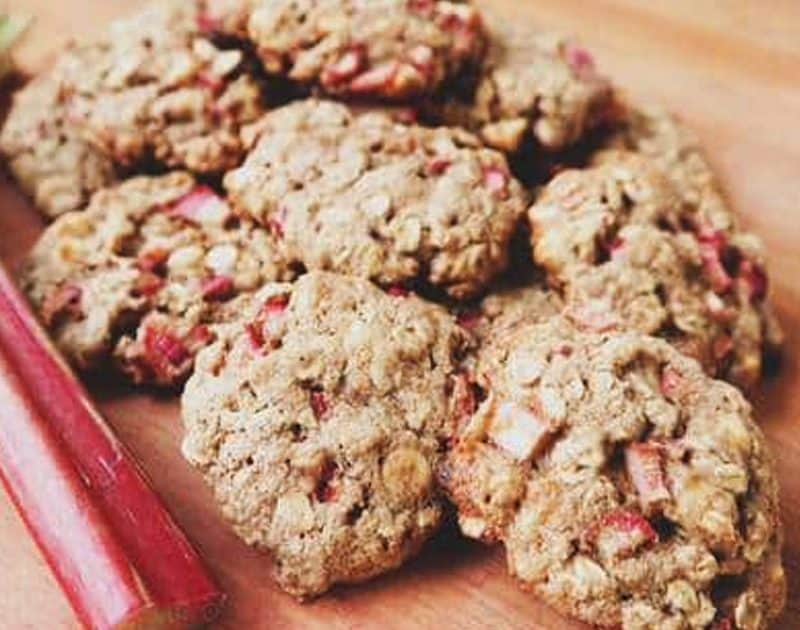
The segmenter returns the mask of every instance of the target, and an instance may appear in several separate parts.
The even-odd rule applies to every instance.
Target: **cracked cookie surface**
[[[191,371],[195,352],[214,339],[210,326],[226,317],[226,304],[237,295],[260,288],[263,283],[292,277],[268,232],[245,220],[234,217],[226,201],[185,173],[178,172],[163,176],[135,178],[96,193],[85,210],[64,214],[44,232],[27,259],[22,274],[22,284],[60,350],[80,369],[100,368],[110,357],[133,382],[172,387],[181,384]]]
[[[238,36],[245,36],[254,44],[267,72],[305,84],[317,85],[330,94],[397,101],[428,94],[463,69],[478,62],[485,51],[486,37],[479,12],[468,3],[433,0],[254,0],[248,3],[225,1],[222,6],[209,3],[209,15],[220,30]]]
[[[61,92],[73,124],[98,147],[120,165],[134,166],[154,160],[169,167],[186,168],[198,173],[217,173],[236,166],[243,156],[244,150],[239,135],[240,126],[256,119],[265,109],[265,94],[259,81],[246,71],[244,53],[237,49],[220,49],[199,32],[197,9],[193,3],[171,1],[153,4],[133,17],[113,23],[105,37],[96,43],[73,47],[64,52],[58,61],[62,80]]]
[[[562,318],[541,324],[523,325],[485,344],[480,351],[475,378],[485,396],[475,411],[465,419],[440,474],[459,510],[460,527],[468,536],[504,543],[510,572],[522,585],[561,611],[601,627],[694,629],[724,627],[754,630],[763,629],[784,608],[786,583],[780,557],[782,537],[776,483],[771,459],[748,403],[735,388],[706,376],[699,365],[661,340],[635,333],[601,334],[578,331]]]
[[[589,132],[604,122],[611,104],[612,91],[610,82],[598,73],[591,54],[583,48],[556,35],[505,26],[494,29],[493,39],[487,59],[479,74],[471,103],[453,99],[444,103],[437,114],[448,124],[461,125],[475,132],[491,147],[514,154],[529,140],[548,151],[561,150],[579,141]]]
[[[593,156],[593,162],[615,161],[617,150],[633,151],[647,157],[672,183],[686,205],[694,208],[703,221],[718,230],[732,230],[737,228],[737,221],[719,181],[697,136],[678,119],[662,108],[655,106],[639,106],[623,103],[616,129],[604,142],[604,147]]]
[[[78,133],[70,122],[67,109],[62,101],[58,67],[47,71],[33,80],[14,95],[11,108],[0,135],[0,151],[19,185],[45,217],[52,218],[85,205],[93,193],[115,181],[116,175],[112,161]]]
[[[249,314],[220,330],[219,340],[199,355],[195,372],[181,400],[186,432],[183,445],[184,456],[203,472],[225,514],[244,541],[271,552],[280,586],[297,597],[315,596],[336,584],[361,581],[399,566],[438,529],[445,509],[433,477],[444,444],[452,435],[451,391],[459,380],[457,362],[466,345],[466,337],[446,310],[411,295],[387,294],[365,280],[313,271],[291,285],[267,285],[255,298]]]
[[[308,99],[271,112],[249,130],[255,145],[242,166],[226,175],[224,184],[237,210],[272,228],[281,239],[290,257],[310,269],[324,269],[368,278],[382,285],[428,283],[459,299],[477,294],[507,265],[510,239],[525,209],[527,194],[510,174],[503,154],[482,147],[475,137],[458,129],[403,125],[381,112],[357,114],[340,104]]]
[[[545,187],[529,213],[533,231],[534,258],[547,270],[551,282],[562,287],[568,313],[578,325],[594,330],[633,329],[665,337],[682,350],[701,361],[712,375],[718,375],[749,389],[761,378],[765,357],[777,351],[782,336],[766,299],[768,286],[763,249],[757,238],[747,233],[714,229],[695,208],[685,204],[673,185],[650,159],[630,153],[617,152],[614,159],[587,170],[571,170],[558,175]]]

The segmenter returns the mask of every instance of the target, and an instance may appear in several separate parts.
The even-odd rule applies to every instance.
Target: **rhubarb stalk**
[[[52,346],[7,272],[0,266],[0,478],[81,621],[89,628],[185,628],[214,620],[225,599],[187,539],[148,484],[143,473],[90,402],[85,391]]]

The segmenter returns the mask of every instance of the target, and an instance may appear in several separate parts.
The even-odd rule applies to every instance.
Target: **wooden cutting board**
[[[725,0],[590,0],[487,0],[484,4],[505,17],[575,34],[593,50],[601,67],[633,94],[665,102],[701,134],[747,225],[763,237],[770,251],[774,301],[788,334],[788,355],[782,374],[757,394],[756,406],[777,460],[782,487],[783,516],[788,526],[785,557],[789,578],[789,607],[778,628],[800,628],[800,513],[800,409],[798,357],[800,353],[800,2],[796,0]],[[178,454],[180,428],[176,401],[105,388],[93,392],[106,416],[148,470],[155,486],[206,558],[232,599],[219,628],[323,628],[327,629],[406,628],[577,628],[518,590],[504,572],[502,553],[460,539],[451,531],[444,533],[402,570],[360,587],[342,588],[312,604],[300,606],[271,585],[269,561],[237,541],[215,511],[209,493]],[[5,497],[0,494],[0,630],[77,628],[77,622]],[[58,45],[72,37],[97,33],[110,20],[142,4],[142,0],[11,0],[10,7],[35,13],[39,19],[18,58],[28,70],[42,66]],[[42,228],[36,214],[7,181],[0,184],[0,259],[15,265]]]

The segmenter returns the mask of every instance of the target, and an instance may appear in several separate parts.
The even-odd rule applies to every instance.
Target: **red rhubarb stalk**
[[[141,470],[93,406],[86,393],[55,351],[6,271],[0,267],[0,478],[81,621],[89,628],[183,628],[214,620],[225,599],[204,567],[198,555],[147,482]]]

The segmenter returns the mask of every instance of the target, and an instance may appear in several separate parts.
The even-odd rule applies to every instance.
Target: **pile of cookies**
[[[398,566],[421,549],[453,511],[464,535],[506,548],[509,571],[522,586],[567,615],[604,627],[761,629],[780,613],[786,600],[777,486],[771,458],[744,394],[758,385],[782,338],[767,301],[768,284],[761,243],[742,229],[692,133],[661,110],[629,104],[599,72],[587,50],[564,38],[497,25],[468,1],[428,0],[169,0],[113,25],[102,40],[69,46],[51,67],[18,92],[0,138],[0,148],[19,184],[51,222],[30,254],[20,280],[61,351],[82,371],[113,368],[137,386],[183,389],[184,454],[212,486],[224,514],[244,541],[270,552],[280,586],[300,599],[321,594],[336,584],[362,581]]]

